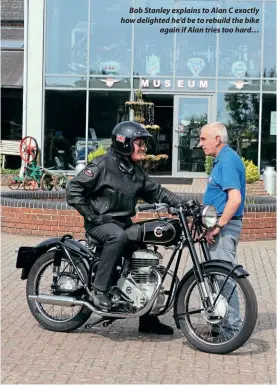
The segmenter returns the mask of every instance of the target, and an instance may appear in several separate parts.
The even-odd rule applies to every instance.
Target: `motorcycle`
[[[101,255],[102,245],[95,239],[86,234],[86,240],[76,240],[69,234],[59,238],[50,238],[33,247],[19,247],[16,267],[22,269],[21,279],[27,279],[26,291],[29,308],[37,322],[50,331],[68,332],[84,326],[91,327],[99,323],[107,326],[116,320],[138,317],[147,314],[159,316],[168,312],[173,308],[173,315],[176,325],[182,332],[191,345],[204,352],[222,354],[230,353],[242,346],[249,338],[254,330],[257,318],[257,300],[253,289],[248,279],[249,274],[241,265],[221,260],[211,260],[205,237],[206,232],[216,225],[217,213],[213,206],[202,205],[198,202],[192,200],[179,207],[170,207],[165,203],[137,205],[139,211],[150,210],[168,212],[170,217],[161,215],[156,219],[138,222],[125,230],[128,236],[129,244],[115,270],[109,294],[112,306],[109,312],[95,306],[91,297],[94,279]],[[177,275],[183,251],[187,246],[193,267],[179,280]],[[163,256],[158,250],[159,246],[173,250],[166,267],[162,263]],[[87,323],[92,314],[102,317],[91,324]],[[170,282],[170,290],[165,290],[165,281],[168,277]],[[244,306],[242,310],[238,307],[242,302]],[[170,269],[176,259],[174,270]]]

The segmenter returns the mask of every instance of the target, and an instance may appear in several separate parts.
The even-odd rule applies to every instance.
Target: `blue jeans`
[[[238,220],[230,220],[228,224],[220,231],[219,235],[215,237],[215,243],[210,245],[209,246],[210,253],[212,259],[218,259],[231,262],[236,264],[236,250],[239,240],[240,235],[242,228],[242,221]],[[242,322],[240,318],[240,313],[238,293],[237,288],[234,289],[235,286],[233,282],[228,280],[221,294],[228,300],[232,292],[232,295],[229,304],[228,313],[227,317],[223,320],[222,324],[215,325],[214,330],[219,331],[219,326],[221,325],[225,332],[235,332],[240,330]]]

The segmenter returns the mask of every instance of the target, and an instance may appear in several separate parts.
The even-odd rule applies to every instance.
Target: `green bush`
[[[95,158],[106,153],[106,150],[101,146],[96,150],[94,151],[89,153],[88,156],[88,162],[90,162]]]
[[[2,169],[1,167],[1,175],[7,174],[12,175],[18,175],[20,171],[20,169]]]
[[[213,164],[214,158],[210,156],[206,156],[205,161],[205,171],[209,176],[211,172],[211,171],[213,167]]]
[[[246,183],[252,184],[253,183],[254,183],[260,179],[260,175],[258,169],[258,167],[254,164],[252,160],[250,161],[243,158],[241,159],[243,160],[246,172]]]

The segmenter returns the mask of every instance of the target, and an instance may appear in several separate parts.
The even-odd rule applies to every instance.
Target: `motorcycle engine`
[[[156,270],[162,275],[165,268],[161,266],[162,256],[159,252],[155,252],[150,250],[137,250],[132,254],[130,268],[130,272],[127,278],[121,278],[118,280],[117,285],[120,289],[129,299],[133,301],[133,306],[138,310],[146,306],[153,294],[153,293],[157,286],[157,279],[154,273],[148,273],[146,267],[156,267]],[[162,287],[152,307],[150,314],[158,314],[165,304],[164,288]]]

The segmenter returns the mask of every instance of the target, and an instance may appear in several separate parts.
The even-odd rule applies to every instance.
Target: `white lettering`
[[[169,79],[164,80],[162,79],[152,79],[154,80],[146,79],[141,79],[140,82],[140,88],[148,88],[150,87],[159,88],[163,86],[166,88],[168,88],[172,87],[172,81]],[[187,86],[189,88],[197,88],[195,87],[206,89],[208,88],[208,80],[191,80],[177,79],[177,88],[183,88]]]
[[[207,80],[203,81],[205,80],[200,80],[199,85],[200,88],[208,88],[208,81]]]
[[[153,87],[158,88],[160,87],[161,83],[161,81],[159,80],[155,80],[157,79],[153,80]]]
[[[149,80],[147,79],[141,79],[140,88],[149,88]]]

